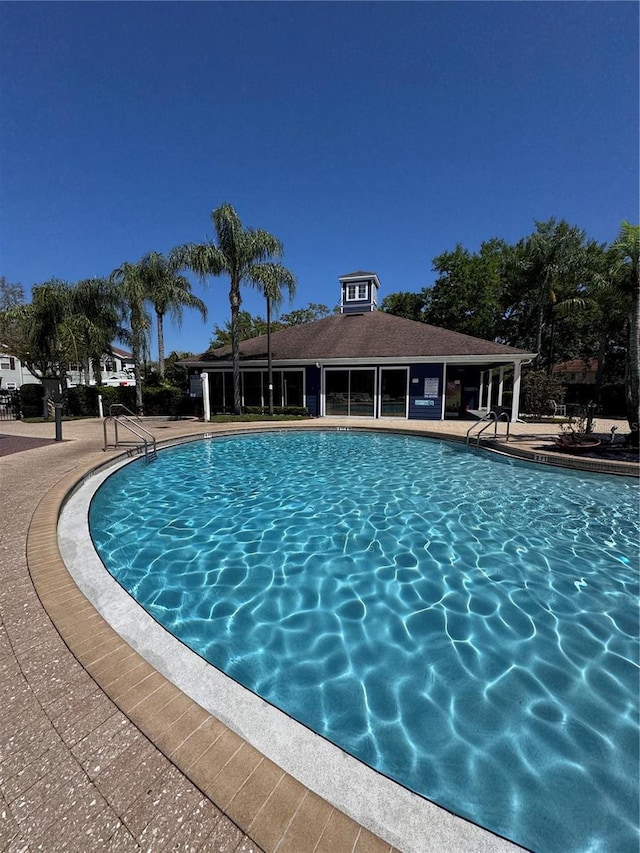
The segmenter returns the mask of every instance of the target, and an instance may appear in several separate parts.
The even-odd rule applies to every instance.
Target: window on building
[[[303,406],[303,371],[299,370],[273,370],[273,402],[275,407],[286,406]],[[263,382],[264,406],[268,406],[269,402],[269,394],[268,371],[263,371]]]
[[[346,294],[347,301],[366,300],[368,295],[367,292],[367,284],[359,284],[357,285],[347,285]]]
[[[209,372],[209,382],[210,402],[212,413],[218,413],[229,412],[233,410],[233,378],[231,372],[215,371]]]
[[[283,371],[283,404],[286,406],[302,406],[304,401],[303,398],[303,371]]]
[[[256,371],[244,371],[242,374],[243,396],[243,405],[252,407],[264,405],[262,394],[262,377],[260,372]]]
[[[0,356],[0,369],[9,370],[15,370],[15,358],[8,356]]]
[[[275,407],[290,406],[302,406],[304,401],[304,375],[303,370],[273,370],[273,401]],[[268,370],[242,370],[241,375],[241,394],[243,406],[268,407],[269,401]],[[209,371],[209,387],[211,406],[213,412],[231,411],[233,407],[233,379],[231,371]]]

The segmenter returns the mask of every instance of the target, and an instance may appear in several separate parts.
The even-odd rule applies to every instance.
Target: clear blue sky
[[[209,213],[223,202],[231,202],[246,225],[266,229],[284,241],[286,264],[299,279],[295,308],[313,301],[336,305],[339,275],[358,269],[377,271],[384,295],[401,290],[417,291],[433,282],[432,258],[460,242],[473,251],[493,235],[514,242],[534,231],[534,220],[563,217],[600,242],[613,241],[622,219],[638,222],[638,3],[632,2],[155,3],[1,3],[0,8],[0,274],[28,288],[53,276],[70,281],[108,274],[125,260],[135,261],[150,250],[167,252],[175,245],[213,236]],[[209,305],[209,320],[186,312],[181,330],[168,325],[166,349],[206,350],[213,326],[228,320],[227,280],[220,278],[193,289]],[[257,294],[245,288],[243,308],[265,314]]]

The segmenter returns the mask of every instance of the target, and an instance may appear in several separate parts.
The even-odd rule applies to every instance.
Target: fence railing
[[[21,418],[20,398],[20,394],[19,390],[4,390],[0,389],[0,421],[7,421],[16,420]]]

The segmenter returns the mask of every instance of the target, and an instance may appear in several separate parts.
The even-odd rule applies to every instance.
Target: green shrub
[[[99,413],[98,402],[98,395],[102,395],[103,412],[106,417],[112,404],[122,404],[132,412],[136,412],[135,387],[127,386],[76,386],[68,389],[65,394],[65,414],[72,416],[96,417]],[[161,386],[143,387],[143,406],[145,415],[166,415],[170,416],[193,415],[195,411],[195,401],[187,396],[178,387],[166,385]],[[42,414],[40,409],[37,414]]]
[[[71,416],[88,417],[95,417],[99,415],[98,404],[98,396],[100,389],[95,386],[78,385],[67,389],[65,393],[65,413]]]
[[[181,409],[183,402],[183,392],[178,388],[166,385],[157,387],[145,388],[143,392],[143,406],[145,415],[169,415],[176,416],[182,413]]]
[[[136,388],[132,386],[119,386],[115,387],[107,386],[96,386],[96,393],[102,396],[104,416],[108,415],[110,405],[118,403],[123,405],[132,412],[136,413]],[[97,401],[96,403],[96,414],[97,412]]]
[[[31,383],[29,384],[23,384],[20,389],[20,405],[23,418],[37,418],[42,416],[43,412],[43,407],[44,387],[40,384]]]
[[[79,385],[65,390],[65,413],[71,416],[99,417],[98,395],[102,397],[103,411],[105,416],[109,414],[109,407],[113,404],[119,403],[135,413],[135,388],[127,386],[92,386]]]
[[[564,403],[565,395],[565,389],[563,383],[558,379],[552,376],[548,376],[544,370],[534,369],[523,374],[522,383],[522,396],[521,411],[536,417],[553,414],[554,412],[551,400],[558,404]]]

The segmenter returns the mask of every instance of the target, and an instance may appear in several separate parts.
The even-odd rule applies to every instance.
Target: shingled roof
[[[513,357],[531,355],[522,350],[378,311],[359,314],[336,314],[317,321],[285,328],[270,335],[273,361],[353,359],[396,359],[422,357],[482,356],[504,361]],[[240,357],[242,361],[267,359],[267,339],[266,335],[242,341],[240,345]],[[185,363],[224,363],[231,360],[231,346],[224,346],[185,360]]]

